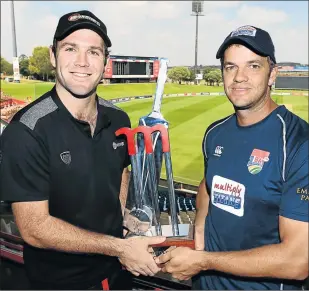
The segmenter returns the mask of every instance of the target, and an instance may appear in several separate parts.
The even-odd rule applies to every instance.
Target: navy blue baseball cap
[[[259,55],[264,56],[269,56],[275,64],[276,63],[275,50],[273,42],[268,32],[259,28],[252,26],[247,25],[238,28],[230,33],[226,38],[220,47],[216,55],[216,59],[222,58],[226,49],[232,44],[241,44],[245,46]]]
[[[63,15],[59,20],[54,37],[54,39],[59,40],[63,39],[73,32],[79,29],[88,29],[92,30],[101,36],[104,42],[107,47],[111,47],[112,44],[107,34],[107,29],[104,23],[97,17],[91,12],[86,10],[81,11],[73,12]]]

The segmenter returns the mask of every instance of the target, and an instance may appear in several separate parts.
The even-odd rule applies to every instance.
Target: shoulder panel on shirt
[[[306,142],[308,142],[309,128],[309,124],[303,120],[293,113],[284,108],[282,108],[279,113],[276,114],[279,121],[280,121],[282,130],[282,161],[283,159],[282,166],[282,178],[284,182],[286,180],[286,176],[289,170],[289,167],[295,155],[300,147]]]
[[[100,97],[98,99],[99,104],[103,106],[108,107],[121,111],[123,111],[123,110],[115,105],[111,102],[104,99]]]
[[[32,130],[34,130],[35,126],[38,121],[38,120],[54,111],[58,108],[54,101],[53,101],[52,97],[48,97],[37,103],[31,107],[26,111],[22,114],[19,120],[22,123]]]
[[[206,145],[206,141],[209,133],[214,129],[219,126],[223,124],[233,116],[235,114],[233,114],[221,119],[214,122],[210,125],[208,127],[206,130],[203,140],[202,144],[203,154],[204,152],[204,157],[207,159]]]

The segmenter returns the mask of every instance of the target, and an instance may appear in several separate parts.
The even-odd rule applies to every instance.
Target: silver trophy
[[[168,123],[163,117],[160,111],[163,94],[164,84],[167,77],[167,59],[160,59],[160,66],[152,113],[140,118],[139,122],[139,126],[133,129],[129,128],[122,128],[116,131],[116,136],[125,135],[127,140],[128,150],[131,160],[131,182],[127,206],[130,209],[126,211],[124,219],[125,225],[129,231],[128,236],[135,235],[155,236],[162,235],[168,237],[170,242],[174,239],[184,239],[188,242],[192,232],[189,224],[178,224],[178,219],[172,168],[168,127]],[[166,169],[166,177],[168,189],[170,225],[161,225],[160,220],[159,196],[158,189],[163,161]],[[165,245],[171,244],[165,241]]]

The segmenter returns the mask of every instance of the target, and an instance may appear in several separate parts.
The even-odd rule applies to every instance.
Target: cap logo
[[[89,20],[93,22],[97,25],[100,26],[100,23],[93,18],[87,15],[74,14],[72,15],[67,19],[70,21],[76,21],[80,19],[84,19]]]
[[[243,35],[248,36],[255,37],[256,33],[256,29],[254,27],[250,26],[243,26],[241,27],[240,27],[235,30],[231,33],[230,37],[239,36]]]

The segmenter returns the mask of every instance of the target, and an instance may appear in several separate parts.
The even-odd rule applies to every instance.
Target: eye
[[[260,68],[260,65],[256,64],[252,64],[251,63],[250,68],[256,70]]]
[[[236,67],[233,65],[228,65],[223,68],[227,71],[230,71]]]
[[[93,50],[91,50],[90,53],[91,55],[98,56],[100,55],[97,51]]]
[[[72,52],[75,50],[73,47],[69,47],[65,48],[65,51]]]

